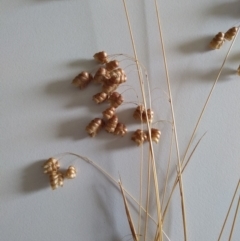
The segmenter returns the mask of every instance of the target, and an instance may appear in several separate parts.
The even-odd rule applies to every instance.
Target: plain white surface
[[[91,241],[95,240],[128,241],[130,232],[124,210],[123,201],[117,188],[92,166],[73,157],[64,157],[60,162],[64,168],[73,163],[79,171],[76,179],[67,181],[63,187],[53,192],[49,187],[47,177],[42,174],[41,165],[47,158],[69,151],[84,155],[95,161],[118,180],[120,173],[124,186],[137,198],[139,194],[139,161],[142,151],[130,142],[130,134],[123,139],[108,135],[103,132],[95,139],[88,138],[84,130],[86,125],[93,118],[100,115],[106,106],[95,106],[90,97],[99,90],[96,86],[90,86],[82,92],[74,88],[70,84],[73,77],[83,70],[91,70],[97,67],[91,57],[96,51],[106,50],[109,54],[122,53],[133,55],[127,24],[121,0],[81,0],[75,1],[55,0],[2,0],[0,12],[1,80],[0,110],[1,116],[0,128],[1,158],[0,168],[1,172],[1,202],[0,239],[4,241],[47,240],[80,240]],[[207,130],[207,134],[203,139],[183,177],[186,205],[189,241],[216,241],[239,177],[240,169],[240,153],[239,149],[240,121],[239,103],[240,79],[235,73],[240,61],[240,41],[238,37],[233,48],[197,133],[195,141]],[[207,44],[218,31],[225,31],[240,21],[240,1],[203,1],[160,1],[160,10],[172,88],[181,156],[183,154],[198,116],[230,44],[226,42],[220,51],[207,51]],[[127,2],[140,61],[146,66],[150,78],[155,119],[171,119],[167,99],[164,93],[167,89],[160,47],[153,1],[140,1],[132,0]],[[181,215],[178,192],[176,190],[164,229],[172,241],[183,240]],[[166,160],[168,156],[170,126],[166,124],[157,124],[162,132],[161,143],[155,148],[161,187],[166,167]],[[130,132],[139,127],[131,117],[134,104],[126,104],[118,111],[122,121],[126,123]],[[134,88],[140,97],[138,82],[134,65],[126,68],[129,78],[127,84]],[[126,102],[137,101],[136,93],[127,86],[122,86]],[[232,241],[240,240],[240,216],[238,216]],[[232,212],[222,240],[227,240],[233,216]],[[134,219],[137,211],[132,209]],[[150,231],[148,240],[153,240]],[[155,205],[152,199],[151,208]],[[235,209],[237,200],[233,203]]]

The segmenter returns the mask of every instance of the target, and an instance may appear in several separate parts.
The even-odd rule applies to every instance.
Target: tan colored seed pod
[[[73,166],[69,166],[65,174],[65,177],[68,179],[72,179],[76,177],[76,172],[77,174],[76,168]]]
[[[111,85],[104,83],[106,84],[103,84],[102,88],[102,92],[103,92],[109,95],[114,91],[117,89],[118,85],[117,84],[113,84]]]
[[[225,36],[224,36],[226,40],[231,41],[236,34],[238,29],[237,27],[233,27],[229,29],[225,34]]]
[[[108,95],[106,94],[108,93],[102,92],[95,94],[92,99],[98,104],[99,104],[105,101],[106,100]]]
[[[80,88],[81,89],[85,88],[90,82],[93,78],[92,75],[85,71],[82,72],[77,76],[73,79],[72,84],[75,86]]]
[[[237,70],[237,73],[240,77],[240,64]]]
[[[161,133],[158,129],[152,128],[151,129],[151,140],[155,142],[156,143],[158,143],[160,139]],[[149,135],[149,134],[147,131],[146,133],[148,141],[150,140]]]
[[[143,105],[138,105],[133,114],[133,117],[137,120],[142,120],[142,115],[145,109]]]
[[[48,174],[52,172],[52,171],[56,171],[58,170],[60,166],[58,160],[54,158],[49,158],[45,163],[43,166],[44,170],[44,173]]]
[[[110,78],[110,74],[109,73],[105,68],[101,67],[97,70],[97,71],[93,79],[94,82],[98,84],[99,83],[105,83],[107,79],[108,80]]]
[[[148,121],[151,123],[153,119],[154,113],[151,109],[147,109],[147,111],[143,111],[142,118],[144,123],[148,122],[147,121],[147,117],[148,117]]]
[[[110,102],[111,106],[116,108],[122,104],[123,103],[123,99],[122,95],[117,92],[113,92],[110,96],[108,100]]]
[[[114,131],[115,136],[116,135],[120,135],[123,136],[127,133],[127,129],[125,125],[121,123],[118,123]]]
[[[104,124],[103,120],[99,118],[96,118],[94,119],[87,125],[86,130],[88,134],[92,137],[95,137],[96,135]]]
[[[210,44],[210,48],[215,49],[219,49],[223,44],[225,40],[225,34],[221,32],[220,32],[211,40]]]
[[[107,63],[108,61],[108,56],[106,52],[104,51],[100,51],[102,52],[95,53],[93,57],[94,57],[94,59],[103,64]]]
[[[131,138],[131,140],[132,140],[137,143],[138,146],[142,144],[147,140],[147,136],[146,133],[139,129],[137,129],[133,134]]]
[[[114,114],[112,118],[111,118],[106,122],[105,129],[107,132],[112,133],[114,132],[117,126],[118,122],[118,117],[115,115]]]
[[[106,64],[105,66],[108,71],[111,71],[117,68],[118,68],[119,64],[120,63],[116,60],[113,60],[107,63]]]
[[[148,110],[146,111],[143,105],[139,105],[136,109],[133,114],[133,116],[136,120],[140,120],[144,122],[145,123],[147,122],[147,118],[148,116],[148,121],[151,123],[153,119],[154,112],[150,109],[146,109]]]
[[[104,118],[108,119],[112,118],[115,113],[115,109],[116,110],[114,107],[110,107],[108,108],[104,111],[102,113]]]
[[[64,177],[62,173],[58,171],[54,171],[49,174],[49,178],[50,184],[53,190],[54,190],[60,186],[62,187],[63,185]]]
[[[120,68],[116,69],[110,72],[110,77],[107,81],[107,83],[111,85],[112,84],[123,84],[121,83],[126,82],[127,78],[124,71]]]

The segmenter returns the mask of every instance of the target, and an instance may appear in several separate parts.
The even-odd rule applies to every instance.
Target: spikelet
[[[148,121],[151,123],[153,119],[154,112],[150,109],[146,109],[148,110],[146,111],[143,105],[139,105],[136,109],[133,114],[133,117],[137,120],[141,120],[145,123],[147,122],[147,118],[148,116]]]
[[[110,77],[107,81],[107,82],[109,85],[114,84],[121,84],[125,82],[126,82],[127,78],[125,73],[121,68],[117,68],[119,69],[116,69],[110,72]]]
[[[102,87],[102,92],[107,93],[105,94],[109,95],[114,91],[117,89],[118,85],[116,84],[108,85],[110,84],[104,83]]]
[[[77,174],[76,168],[73,166],[69,166],[65,174],[65,177],[68,179],[72,179],[76,177],[76,172]]]
[[[151,129],[151,140],[156,143],[158,143],[160,139],[161,133],[158,129],[152,128]],[[150,140],[149,135],[149,134],[147,131],[146,133],[148,141]]]
[[[105,66],[108,71],[111,71],[117,68],[118,68],[119,64],[120,63],[116,60],[113,60],[107,63],[106,64]]]
[[[147,111],[144,110],[142,114],[142,119],[145,124],[147,122],[147,118],[148,116],[148,121],[151,123],[153,119],[154,113],[151,109],[147,109]]]
[[[110,96],[108,100],[110,102],[111,106],[116,108],[122,104],[123,103],[123,99],[122,95],[117,92],[113,92]]]
[[[102,113],[104,118],[108,119],[112,118],[115,113],[115,109],[116,110],[114,107],[110,107],[108,108],[104,111]]]
[[[50,184],[53,190],[54,190],[60,186],[62,187],[63,185],[64,177],[62,173],[58,171],[54,171],[49,174],[49,178]]]
[[[95,137],[98,132],[104,124],[103,120],[99,118],[96,118],[94,119],[87,125],[86,130],[87,132],[91,137]]]
[[[118,117],[115,115],[114,114],[112,118],[111,118],[106,122],[105,129],[107,132],[112,133],[114,132],[117,126],[118,122]]]
[[[105,82],[109,79],[110,79],[110,75],[109,73],[105,68],[101,67],[97,70],[97,71],[95,75],[94,76],[93,81],[96,83],[101,83],[103,84]]]
[[[94,59],[103,64],[107,63],[108,61],[108,56],[106,52],[104,51],[100,51],[102,52],[95,53],[93,57],[94,57]]]
[[[108,93],[102,92],[95,94],[92,99],[98,104],[99,104],[105,101],[106,100],[108,95],[106,94]]]
[[[80,88],[81,89],[85,88],[90,82],[93,78],[92,75],[85,71],[82,72],[77,76],[73,79],[72,84],[75,86]]]
[[[58,160],[54,158],[49,158],[45,163],[43,166],[44,170],[44,173],[48,174],[54,171],[57,171],[60,167]]]
[[[225,34],[225,36],[224,36],[226,40],[231,41],[236,34],[238,29],[237,27],[233,27],[229,29]]]
[[[139,129],[137,129],[133,134],[131,138],[131,140],[133,140],[138,146],[142,144],[147,140],[147,136],[146,133]]]
[[[223,44],[225,40],[225,34],[221,32],[220,32],[211,40],[210,44],[210,48],[215,49],[219,49]]]
[[[118,135],[124,136],[127,132],[127,129],[125,125],[121,123],[118,123],[115,129],[113,134]]]
[[[240,77],[240,64],[237,70],[237,73]]]
[[[145,109],[143,105],[139,105],[135,110],[133,114],[133,117],[137,120],[142,120],[142,114],[144,110]]]

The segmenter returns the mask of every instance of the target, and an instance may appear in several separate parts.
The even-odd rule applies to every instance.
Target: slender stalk
[[[151,168],[150,166],[151,164],[151,159],[150,161],[151,155],[149,156],[148,167],[148,174],[147,189],[147,193],[146,208],[146,213],[148,213],[149,201],[150,185],[151,177],[150,173],[151,175],[151,170],[150,172]],[[146,241],[147,231],[148,219],[148,215],[146,215],[145,225],[144,232],[144,241]],[[148,153],[150,154],[150,152]]]
[[[160,37],[162,50],[163,54],[164,63],[166,75],[168,90],[168,92],[170,100],[171,110],[173,123],[174,129],[175,142],[176,146],[178,163],[178,167],[180,175],[179,178],[179,187],[181,199],[182,214],[184,231],[184,240],[187,241],[187,234],[186,215],[185,209],[184,192],[183,187],[182,174],[180,157],[180,153],[178,144],[178,140],[177,133],[175,117],[173,105],[173,101],[172,97],[170,81],[167,64],[166,55],[165,50],[163,37],[160,19],[160,16],[158,7],[157,0],[154,0],[155,4],[156,13],[158,22],[159,33]]]
[[[234,219],[232,224],[231,233],[230,231],[229,241],[231,241],[234,228],[237,216],[240,204],[240,198],[239,196],[237,207],[235,212]]]
[[[228,210],[226,216],[222,227],[218,238],[218,241],[220,241],[223,231],[227,221],[228,217],[234,201],[236,195],[239,187],[240,185],[240,178],[238,182],[233,196]]]
[[[150,142],[149,140],[152,159],[152,163],[154,182],[155,189],[156,195],[157,209],[158,221],[158,225],[159,223],[158,229],[160,229],[160,234],[159,240],[161,241],[163,240],[162,233],[162,225],[161,206],[159,194],[158,182],[156,170],[155,160],[152,142],[151,139],[151,130],[148,118],[148,117],[146,114],[147,120],[147,124],[149,136]],[[141,91],[145,108],[147,109],[146,106],[146,101],[143,83],[141,72],[138,61],[136,49],[134,40],[133,36],[127,8],[125,0],[123,0],[123,3],[127,21],[131,39],[133,49],[134,53],[134,57],[136,62],[138,72],[138,76],[140,83]]]
[[[164,200],[166,192],[168,182],[169,172],[171,160],[172,154],[173,138],[174,135],[173,130],[172,128],[171,142],[170,145],[170,149],[168,163],[167,171],[164,187],[164,191],[162,199],[162,205],[164,205]]]

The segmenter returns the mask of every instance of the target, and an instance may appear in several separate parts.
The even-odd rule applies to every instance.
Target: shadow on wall
[[[22,191],[25,193],[29,193],[38,191],[42,189],[49,188],[49,182],[48,177],[40,170],[43,170],[42,167],[46,160],[39,160],[37,161],[36,161],[24,168],[23,172],[22,183]]]
[[[220,17],[221,18],[225,17],[228,18],[232,18],[239,19],[240,17],[240,1],[238,0],[236,1],[230,1],[232,2],[227,1],[224,3],[216,4],[215,3],[213,7],[209,9],[209,15],[214,16]]]

